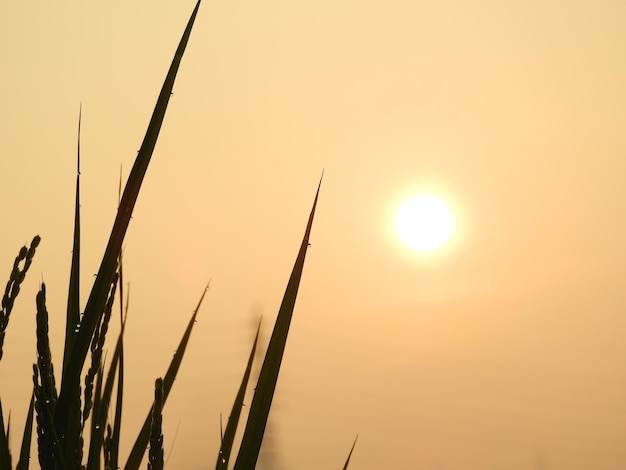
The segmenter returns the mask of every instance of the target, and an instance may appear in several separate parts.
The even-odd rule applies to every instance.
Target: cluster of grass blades
[[[80,171],[77,175],[73,248],[69,286],[65,337],[60,385],[56,383],[48,332],[48,314],[46,306],[46,285],[42,282],[36,298],[36,316],[37,362],[33,366],[33,389],[17,463],[14,468],[9,444],[10,422],[5,423],[0,401],[0,469],[29,469],[33,429],[36,425],[38,463],[43,470],[105,469],[122,468],[119,454],[124,372],[123,338],[128,304],[124,307],[123,277],[121,251],[124,238],[161,127],[176,75],[200,5],[198,0],[181,39],[161,90],[142,144],[124,189],[120,194],[118,211],[103,258],[84,309],[81,314],[79,292],[80,270]],[[301,245],[290,277],[261,369],[242,439],[236,459],[231,454],[250,376],[258,338],[258,332],[224,432],[216,462],[216,470],[226,470],[232,461],[236,470],[255,469],[276,385],[302,273],[319,192],[318,186]],[[163,470],[162,409],[166,402],[180,366],[195,323],[196,316],[208,289],[207,285],[200,298],[165,375],[155,380],[155,398],[123,468],[127,470],[139,469],[148,448],[148,469]],[[23,247],[16,258],[4,294],[0,311],[0,360],[2,356],[4,339],[15,300],[41,240],[36,235],[29,247]],[[116,297],[119,301],[121,326],[107,371],[104,366],[105,341]],[[78,139],[78,164],[80,168],[80,120],[79,116]],[[347,468],[354,444],[343,468]]]

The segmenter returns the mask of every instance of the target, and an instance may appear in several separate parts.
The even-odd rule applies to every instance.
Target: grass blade
[[[63,370],[62,375],[64,375],[67,368],[67,364],[76,333],[80,322],[80,298],[79,294],[80,288],[80,243],[81,239],[80,224],[80,143],[82,112],[82,104],[79,110],[78,131],[77,154],[77,168],[75,198],[75,206],[74,229],[72,254],[67,309],[66,329],[65,342],[63,361]]]
[[[80,248],[81,244],[80,217],[80,144],[81,138],[82,104],[79,109],[77,140],[77,167],[75,197],[74,226],[73,242],[67,305],[65,340],[63,354],[63,362],[62,377],[67,369],[71,350],[80,324]],[[80,464],[82,457],[82,449],[81,434],[82,430],[80,417],[81,411],[80,394],[75,395],[65,419],[67,423],[65,433],[62,443],[64,447],[64,455],[68,456],[76,465]]]
[[[5,428],[4,420],[2,411],[1,400],[0,403],[0,468],[8,469],[12,469],[11,456],[8,441],[8,432]]]
[[[66,431],[66,416],[79,391],[80,376],[94,331],[100,319],[106,300],[109,286],[115,272],[123,241],[133,210],[159,134],[179,66],[187,44],[200,3],[199,0],[194,9],[177,49],[155,107],[143,141],[126,184],[124,192],[104,255],[86,306],[79,330],[75,338],[65,372],[62,378],[61,390],[55,416],[56,427],[60,435],[64,435]]]
[[[30,402],[29,409],[23,435],[20,456],[16,469],[17,470],[28,470],[29,466],[31,445],[34,411],[34,392],[32,393]]]
[[[320,187],[318,187],[309,217],[306,229],[279,311],[274,328],[260,373],[256,389],[251,406],[247,423],[239,452],[234,466],[234,470],[247,470],[255,468],[259,453],[278,377],[299,286],[307,250]]]
[[[163,391],[163,382],[162,378],[158,378],[155,382],[155,398],[152,413],[152,420],[150,432],[150,445],[148,466],[148,470],[163,470],[164,465],[163,450],[162,419],[162,410],[164,402]]]
[[[344,465],[343,470],[347,470],[350,460],[351,456],[353,452],[358,438],[358,433],[357,436],[356,436],[351,449],[349,453],[346,461]]]
[[[243,405],[245,394],[250,376],[259,336],[261,322],[260,320],[252,348],[240,387],[237,394],[231,410],[225,432],[221,433],[222,441],[216,465],[216,470],[227,470],[236,432]]]
[[[123,339],[121,337],[119,347],[120,350],[119,357],[117,389],[114,423],[110,444],[110,468],[118,469],[119,455],[119,447],[121,432],[122,406],[123,402],[124,378],[124,356]],[[129,300],[128,295],[126,299],[125,314],[123,305],[124,301],[122,258],[120,255],[119,269],[120,315],[120,320],[123,329],[125,324],[126,318],[128,312]]]
[[[194,311],[185,331],[163,380],[163,402],[165,403],[168,397],[174,381],[180,367],[196,318],[199,309],[208,290],[209,285],[207,285]],[[150,436],[150,427],[152,416],[152,406],[143,426],[133,446],[125,466],[125,470],[137,470],[141,464]]]

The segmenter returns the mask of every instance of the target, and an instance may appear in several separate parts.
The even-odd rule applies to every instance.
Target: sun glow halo
[[[453,224],[452,216],[448,208],[440,198],[429,194],[421,194],[412,197],[404,202],[397,211],[395,222],[396,231],[404,244],[417,251],[424,252],[435,250],[444,244],[449,238],[452,232]]]

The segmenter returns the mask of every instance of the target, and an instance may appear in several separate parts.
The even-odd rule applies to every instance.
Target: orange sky
[[[230,410],[251,342],[255,317],[264,314],[266,341],[300,242],[320,174],[325,171],[310,247],[282,368],[271,423],[271,447],[278,469],[341,468],[356,434],[360,433],[350,469],[395,468],[429,470],[622,470],[626,465],[626,218],[626,131],[626,3],[619,1],[383,1],[205,2],[201,7],[125,243],[125,277],[131,284],[131,307],[127,338],[127,388],[122,455],[126,455],[152,401],[154,379],[163,374],[207,279],[213,281],[164,416],[166,456],[173,445],[168,468],[212,469],[219,444],[219,414]],[[143,137],[156,97],[194,2],[132,1],[92,5],[70,0],[61,5],[44,2],[3,2],[0,6],[2,57],[0,124],[0,194],[3,215],[0,269],[7,277],[18,248],[39,233],[43,239],[9,325],[0,370],[0,396],[18,430],[24,422],[35,356],[34,297],[41,278],[47,283],[54,360],[60,363],[71,248],[78,108],[83,105],[82,141],[83,299],[101,258],[115,212],[120,164],[126,176]],[[423,189],[437,193],[450,202],[458,228],[451,243],[438,252],[421,256],[400,245],[392,229],[394,211],[405,198]]]

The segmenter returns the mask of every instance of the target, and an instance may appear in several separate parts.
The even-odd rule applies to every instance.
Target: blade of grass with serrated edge
[[[187,44],[200,3],[198,0],[177,49],[160,93],[143,141],[127,182],[106,249],[85,309],[79,330],[75,338],[68,362],[68,366],[62,378],[61,392],[55,414],[55,423],[60,436],[66,432],[66,416],[79,391],[81,373],[93,334],[107,298],[108,288],[115,272],[124,237],[146,172],[158,137],[178,69]]]
[[[358,438],[358,434],[357,434],[354,441],[351,449],[349,453],[346,461],[344,465],[343,470],[347,470],[350,460],[351,456],[353,452]]]
[[[304,236],[284,295],[261,369],[240,448],[234,467],[235,470],[247,470],[255,468],[259,453],[276,385],[289,330],[303,268],[321,183],[320,180],[308,221]]]
[[[170,391],[181,364],[196,318],[198,311],[209,288],[209,283],[205,288],[189,322],[168,369],[163,379],[163,389],[164,405],[167,400]],[[150,436],[150,428],[152,416],[152,406],[149,412],[131,451],[125,466],[125,470],[137,470],[141,464]]]
[[[243,405],[245,394],[251,373],[260,331],[261,321],[259,321],[258,327],[245,371],[237,394],[230,413],[225,431],[222,435],[222,441],[216,465],[216,470],[224,470],[228,468],[228,464],[237,428]]]
[[[29,466],[32,436],[34,415],[34,392],[31,397],[27,419],[25,425],[22,441],[19,460],[16,467],[16,470],[28,470]]]
[[[1,400],[0,401],[0,468],[11,469],[12,467],[11,460],[11,456],[8,441],[8,437],[5,428],[4,420],[3,416]]]

